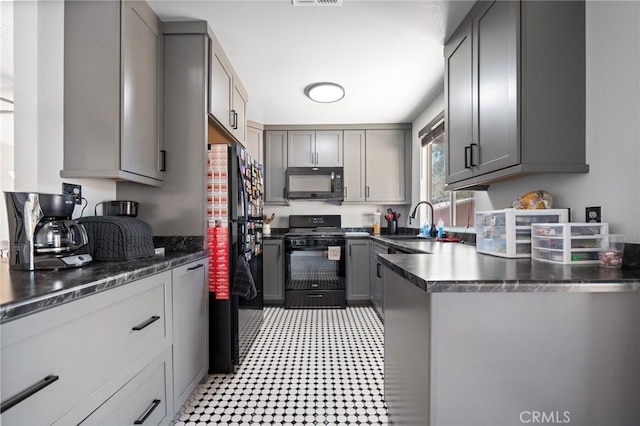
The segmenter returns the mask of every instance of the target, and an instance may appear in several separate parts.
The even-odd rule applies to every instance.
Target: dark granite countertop
[[[95,262],[79,268],[43,271],[10,271],[5,258],[0,265],[0,324],[15,319],[82,297],[122,285],[165,270],[206,257],[206,253],[200,249],[168,251],[165,254],[136,260],[112,262]]]
[[[424,290],[431,293],[450,292],[640,292],[640,268],[607,269],[594,265],[571,266],[525,259],[510,259],[477,253],[474,246],[455,243],[442,243],[431,240],[406,241],[381,237],[374,239],[396,248],[411,252],[411,254],[385,254],[379,255],[384,265]]]

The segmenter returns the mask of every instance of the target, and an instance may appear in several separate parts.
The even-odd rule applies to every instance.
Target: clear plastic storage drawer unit
[[[598,254],[603,248],[608,246],[608,223],[562,223],[560,224],[532,224],[532,259],[556,263],[577,265],[584,264],[599,264]]]
[[[477,252],[498,256],[512,258],[531,258],[531,224],[536,223],[553,223],[568,222],[569,214],[567,209],[526,210],[514,209],[502,209],[504,210],[484,211],[476,212],[476,246]]]

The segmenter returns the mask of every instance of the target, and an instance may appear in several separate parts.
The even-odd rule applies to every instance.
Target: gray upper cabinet
[[[263,136],[264,132],[262,124],[247,120],[246,143],[246,147],[248,152],[251,156],[253,158],[261,164],[264,164],[263,143]]]
[[[209,86],[210,91],[209,98],[209,111],[222,126],[236,139],[244,145],[246,138],[246,111],[248,99],[248,95],[242,83],[236,73],[216,37],[214,37],[211,44],[212,48],[211,57],[211,80]]]
[[[459,189],[488,184],[497,180],[533,173],[557,172],[584,173],[590,169],[585,163],[585,20],[584,1],[530,2],[499,2],[481,1],[475,5],[445,46],[445,115],[447,147],[447,172],[446,181],[448,189]]]
[[[331,130],[327,131],[302,130],[300,131],[288,131],[288,167],[339,167],[343,165],[343,132]]]
[[[405,183],[408,179],[407,174],[410,167],[405,168],[405,164],[411,164],[408,160],[407,138],[411,138],[409,132],[402,129],[395,130],[367,130],[366,134],[365,191],[366,200],[370,202],[392,202],[401,203],[406,201]]]
[[[447,110],[447,119],[446,130],[448,142],[446,161],[447,165],[447,181],[458,181],[472,177],[472,169],[468,167],[468,159],[467,152],[472,142],[472,128],[473,124],[472,115],[473,96],[472,92],[473,88],[472,57],[472,47],[471,26],[466,26],[460,28],[448,43],[445,60],[446,75],[445,80],[445,96],[448,101],[446,106]]]
[[[161,23],[148,5],[142,1],[104,2],[82,1],[67,1],[65,5],[64,112],[64,168],[60,173],[61,177],[85,177],[118,179],[158,186],[162,184],[165,159],[163,151],[161,126],[162,104],[162,60],[163,56]]]
[[[369,241],[368,239],[351,240],[347,240],[347,263],[346,267],[347,271],[346,294],[347,301],[370,302],[369,283],[369,264],[370,260]]]
[[[366,201],[365,194],[365,151],[366,147],[365,142],[365,130],[344,130],[344,156],[347,160],[347,164],[344,168],[344,202],[362,202]]]
[[[265,131],[265,202],[272,204],[286,204],[285,191],[285,174],[287,166],[287,131]]]

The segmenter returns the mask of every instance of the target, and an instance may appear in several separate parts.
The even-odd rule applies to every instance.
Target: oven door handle
[[[322,298],[325,296],[322,294],[307,294],[306,297],[309,298]]]

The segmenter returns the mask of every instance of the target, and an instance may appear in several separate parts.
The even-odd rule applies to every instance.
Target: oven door
[[[316,245],[306,246],[294,246],[285,241],[285,307],[310,307],[333,306],[345,307],[346,301],[345,248],[345,240],[338,242],[333,241],[329,244],[316,243]]]

